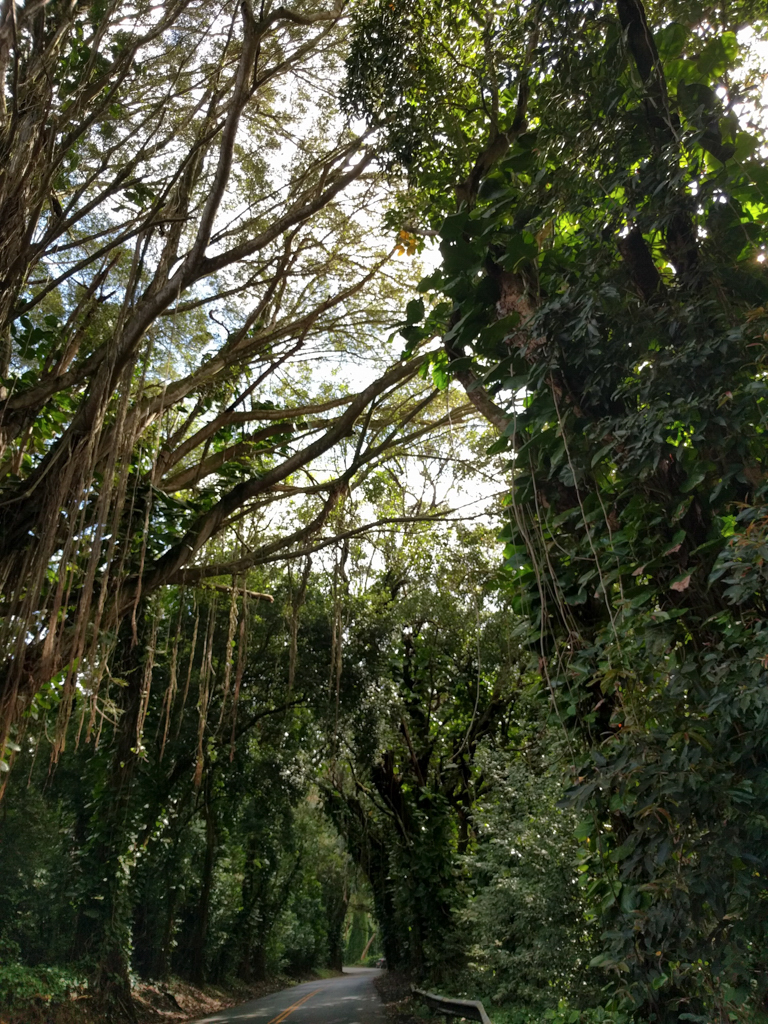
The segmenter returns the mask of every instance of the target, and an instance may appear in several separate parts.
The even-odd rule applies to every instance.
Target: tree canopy
[[[393,262],[393,245],[370,226],[369,207],[384,202],[388,183],[374,167],[368,133],[354,134],[334,103],[345,34],[340,9],[318,4],[299,13],[282,7],[254,13],[247,3],[208,7],[181,2],[165,8],[52,4],[7,9],[2,32],[6,95],[0,135],[0,219],[2,223],[2,454],[0,503],[5,672],[0,732],[4,737],[42,685],[62,674],[71,690],[81,661],[104,664],[120,622],[160,587],[239,573],[278,554],[306,549],[386,460],[413,450],[430,433],[460,422],[467,412],[451,399],[435,407],[436,390],[417,376],[420,358],[400,362],[384,340],[405,301],[410,268]]]
[[[681,0],[467,4],[464,0],[382,0],[257,8],[244,5],[7,5],[0,28],[0,183],[3,341],[0,577],[3,605],[5,762],[27,770],[32,796],[10,780],[4,841],[15,866],[0,899],[23,911],[1,934],[24,963],[67,965],[85,947],[84,971],[113,1012],[131,1012],[130,967],[149,977],[177,972],[196,981],[340,964],[345,948],[383,950],[391,968],[496,1002],[517,1021],[758,1022],[768,1014],[767,852],[766,393],[768,202],[765,4],[748,0],[713,6]],[[35,931],[41,907],[16,834],[62,820],[61,858],[75,858],[75,894],[51,854],[39,861],[58,913],[70,898],[78,914],[46,948]],[[454,514],[460,487],[489,498],[479,523]],[[46,733],[59,766],[46,790]],[[423,277],[414,254],[436,257]]]

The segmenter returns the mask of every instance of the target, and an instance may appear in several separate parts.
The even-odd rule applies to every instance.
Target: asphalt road
[[[345,976],[303,983],[292,988],[221,1011],[195,1024],[281,1024],[285,1021],[289,1024],[385,1024],[386,1016],[372,982],[381,971],[367,968],[344,968]]]

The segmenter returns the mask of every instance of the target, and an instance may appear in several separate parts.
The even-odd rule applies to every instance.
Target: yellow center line
[[[314,990],[286,1009],[282,1011],[267,1024],[280,1024],[293,1012],[307,1001],[314,995],[321,991],[324,987],[324,986]]]

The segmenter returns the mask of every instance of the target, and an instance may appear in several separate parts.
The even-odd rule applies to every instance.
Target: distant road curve
[[[382,972],[375,968],[344,968],[344,976],[304,983],[277,993],[236,1006],[200,1020],[196,1024],[297,1024],[385,1024],[386,1016],[373,984],[373,979]]]

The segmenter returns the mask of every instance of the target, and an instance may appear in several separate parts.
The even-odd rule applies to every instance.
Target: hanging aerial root
[[[242,680],[246,661],[248,640],[247,627],[248,615],[247,611],[248,591],[243,589],[243,610],[240,622],[238,645],[238,653],[233,696],[231,722],[232,721],[230,744],[230,763],[234,758],[236,735],[237,711]]]
[[[235,633],[238,622],[236,578],[233,577],[229,615],[228,633],[225,651],[224,678],[221,707],[216,730],[217,734],[220,732],[222,725],[230,689],[232,662],[232,652]]]
[[[290,640],[289,653],[288,684],[288,694],[292,693],[298,661],[298,631],[300,611],[304,603],[312,564],[311,557],[306,557],[299,586],[296,592],[291,591],[291,607],[289,619]],[[292,584],[292,572],[289,564],[289,579]]]
[[[201,783],[204,766],[204,738],[212,690],[213,668],[212,659],[215,628],[216,596],[210,604],[207,628],[203,651],[199,681],[198,702],[198,730],[196,764],[194,776],[194,786],[197,791]]]
[[[193,611],[195,618],[191,643],[184,690],[182,700],[175,736],[177,739],[180,732],[189,691],[193,668],[199,630],[200,614],[199,608],[196,597],[193,598]]]
[[[162,715],[163,731],[158,761],[162,762],[168,734],[173,707],[178,686],[178,656],[184,605],[185,591],[182,587],[179,593],[179,610],[173,637],[169,669],[169,685],[164,695]]]

